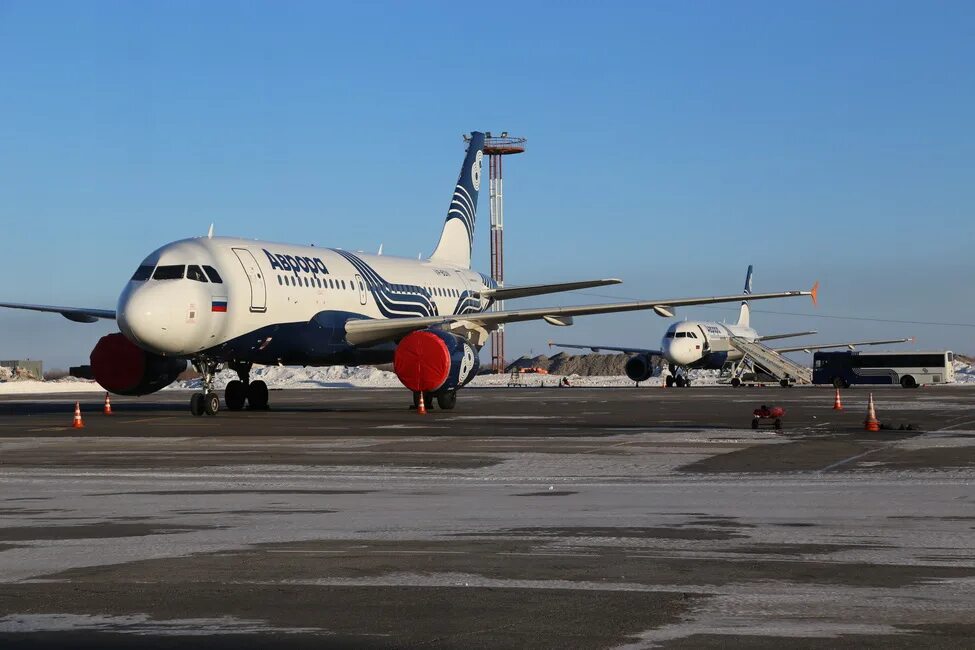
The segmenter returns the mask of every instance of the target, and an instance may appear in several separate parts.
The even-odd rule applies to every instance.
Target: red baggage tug
[[[751,429],[758,429],[763,420],[771,422],[775,429],[782,429],[782,418],[785,414],[785,410],[781,407],[770,407],[764,405],[753,411],[753,418],[751,424]]]

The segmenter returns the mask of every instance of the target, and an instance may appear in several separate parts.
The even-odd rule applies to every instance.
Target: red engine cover
[[[97,382],[107,390],[117,393],[122,393],[139,384],[142,380],[146,372],[146,353],[120,333],[116,333],[105,336],[100,339],[90,355],[90,359],[93,373]]]
[[[394,357],[394,372],[402,383],[410,390],[416,392],[436,391],[447,381],[451,363],[449,350],[443,340],[430,332],[416,331],[406,336],[397,346]]]

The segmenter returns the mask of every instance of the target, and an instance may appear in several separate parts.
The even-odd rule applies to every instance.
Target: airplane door
[[[360,305],[366,305],[367,301],[366,287],[363,278],[358,274],[356,274],[355,277],[359,294]]]
[[[702,326],[698,325],[698,329],[699,329],[701,333],[703,338],[702,347],[702,354],[706,354],[710,353],[710,341],[705,330]]]
[[[251,297],[250,308],[250,312],[266,312],[266,287],[262,272],[253,255],[249,250],[241,248],[232,248],[233,251],[240,262],[249,280]]]

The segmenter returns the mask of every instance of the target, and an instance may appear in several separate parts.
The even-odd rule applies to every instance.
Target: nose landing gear
[[[205,358],[193,359],[193,365],[202,376],[203,393],[195,393],[191,396],[190,405],[191,413],[195,416],[207,415],[214,416],[220,411],[220,399],[213,389],[214,379],[219,366],[218,362]]]
[[[671,364],[669,368],[670,374],[666,377],[665,382],[666,387],[673,387],[675,386],[679,388],[691,386],[691,381],[688,374],[688,370],[684,367]]]

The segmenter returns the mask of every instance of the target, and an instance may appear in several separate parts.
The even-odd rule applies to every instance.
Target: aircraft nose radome
[[[118,323],[121,330],[128,338],[144,349],[163,355],[179,355],[191,350],[196,344],[198,323],[188,318],[186,288],[176,281],[156,284],[149,284],[135,289],[123,296],[118,307]],[[194,319],[204,316],[202,308],[199,314],[194,314]],[[198,300],[193,303],[201,304]]]
[[[143,348],[163,354],[170,351],[170,341],[174,324],[170,307],[153,287],[145,286],[128,293],[120,302],[118,309],[118,324],[123,333],[131,340]]]
[[[683,345],[672,344],[669,349],[669,355],[674,362],[683,365],[689,364],[695,361],[696,357],[693,350],[690,345],[682,344]]]

